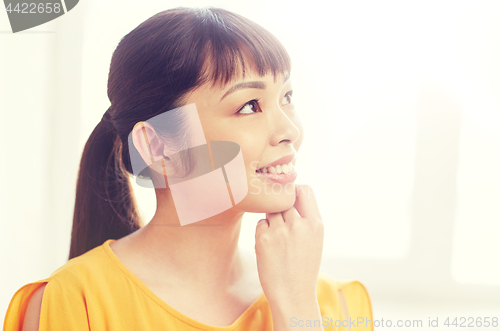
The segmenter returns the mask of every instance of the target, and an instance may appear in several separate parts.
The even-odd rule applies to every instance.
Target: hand
[[[256,226],[255,247],[259,277],[264,293],[270,305],[299,305],[305,301],[309,302],[316,301],[316,288],[322,254],[324,233],[323,222],[312,189],[307,185],[296,185],[297,196],[294,206],[283,212],[266,214],[267,220],[260,220]]]

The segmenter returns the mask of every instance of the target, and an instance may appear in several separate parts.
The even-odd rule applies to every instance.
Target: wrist
[[[294,321],[301,320],[316,320],[320,321],[322,317],[320,312],[319,305],[316,298],[300,300],[294,303],[290,302],[275,302],[270,305],[274,328],[276,330],[289,330],[289,328],[293,326]]]
[[[277,299],[273,301],[269,301],[269,304],[272,311],[276,311],[278,313],[299,313],[303,311],[315,311],[317,308],[319,311],[319,307],[316,295],[309,295],[307,296],[288,296],[281,299]]]
[[[285,293],[281,295],[276,295],[267,299],[271,307],[275,307],[279,309],[284,310],[288,309],[288,307],[293,307],[308,306],[312,305],[317,304],[317,296],[316,292],[309,291],[305,293]]]

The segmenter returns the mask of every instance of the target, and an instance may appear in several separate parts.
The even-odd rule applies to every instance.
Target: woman
[[[294,166],[303,135],[303,130],[293,105],[289,57],[280,42],[263,28],[236,14],[217,8],[190,9],[179,8],[158,13],[141,24],[121,40],[112,57],[108,83],[108,95],[112,104],[92,133],[83,152],[79,174],[69,261],[47,278],[24,286],[17,291],[10,303],[5,322],[5,330],[276,330],[295,330],[372,329],[370,323],[354,325],[348,321],[357,318],[371,319],[370,301],[364,287],[358,282],[339,282],[319,273],[323,239],[323,225],[313,192],[308,186],[293,184],[296,174]],[[181,213],[181,204],[173,187],[199,177],[190,175],[201,164],[193,146],[206,146],[211,154],[217,141],[236,143],[241,152],[246,194],[237,201],[232,179],[227,169],[224,175],[232,205],[211,212],[211,217],[186,222],[183,215],[191,210],[204,211],[214,207],[184,196],[192,205]],[[137,211],[129,180],[131,173],[152,181],[156,192],[157,210],[150,222],[143,227]],[[266,213],[266,219],[259,221],[256,227],[255,255],[240,250],[237,243],[244,212]],[[192,144],[196,123],[200,123],[206,144]],[[168,121],[152,121],[164,114],[173,114]],[[188,108],[196,110],[190,122],[186,116]],[[221,195],[204,196],[218,202]],[[212,160],[211,174],[217,170]]]

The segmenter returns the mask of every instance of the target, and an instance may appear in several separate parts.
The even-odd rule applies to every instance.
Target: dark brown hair
[[[93,130],[84,148],[79,169],[69,259],[74,258],[100,245],[108,239],[119,239],[139,229],[142,225],[130,181],[133,171],[130,158],[131,153],[137,153],[133,144],[129,145],[128,136],[137,122],[145,121],[164,112],[182,106],[184,95],[208,81],[215,85],[224,86],[240,72],[244,74],[247,67],[243,58],[252,60],[252,69],[262,76],[271,72],[274,76],[291,71],[291,64],[288,54],[280,42],[266,30],[253,22],[239,15],[222,9],[210,8],[179,8],[163,11],[149,18],[121,39],[112,56],[108,80],[108,96],[112,104],[105,117]]]

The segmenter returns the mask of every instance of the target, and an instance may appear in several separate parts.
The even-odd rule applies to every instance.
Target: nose
[[[272,116],[271,121],[273,130],[272,135],[270,140],[270,144],[274,146],[282,143],[286,143],[291,144],[298,140],[300,136],[300,130],[298,126],[290,116],[283,110],[279,104],[277,104],[271,112]]]

